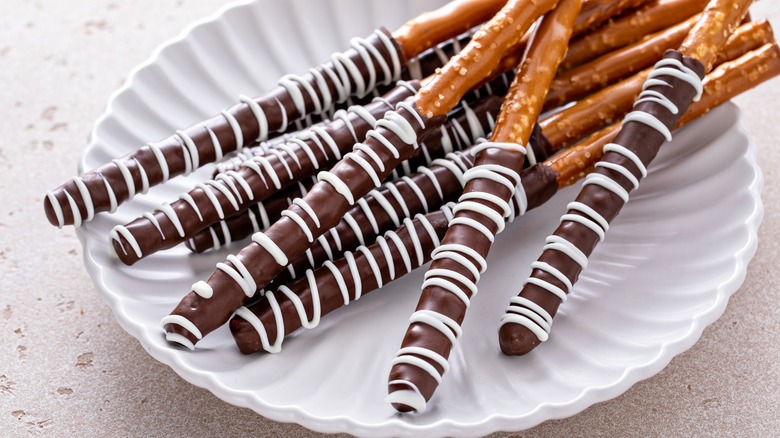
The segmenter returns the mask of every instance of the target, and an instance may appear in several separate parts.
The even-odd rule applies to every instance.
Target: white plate
[[[551,339],[525,358],[502,357],[497,346],[496,326],[509,298],[514,295],[574,191],[568,189],[503,232],[490,257],[490,265],[464,324],[464,335],[451,357],[452,366],[424,415],[397,415],[385,402],[387,373],[417,300],[422,270],[325,318],[316,330],[299,332],[285,341],[281,355],[239,355],[226,328],[205,337],[194,353],[169,346],[164,340],[159,323],[196,280],[206,278],[226,253],[196,256],[179,247],[126,267],[108,257],[107,233],[114,224],[124,223],[187,190],[200,174],[176,179],[121,207],[115,215],[102,214],[79,231],[88,271],[124,329],[141,342],[152,357],[168,365],[189,382],[204,387],[231,404],[248,407],[274,420],[299,423],[314,430],[377,436],[467,436],[528,428],[546,420],[574,415],[592,404],[617,396],[638,381],[656,374],[676,355],[692,346],[705,327],[723,313],[729,296],[739,288],[757,244],[756,232],[763,213],[759,195],[763,179],[755,161],[755,148],[739,125],[739,110],[729,103],[678,134],[675,141],[664,148],[650,175],[612,227],[606,241],[594,253],[591,264],[557,318]],[[257,94],[287,72],[301,72],[347,44],[350,35],[367,35],[375,25],[394,26],[441,1],[258,1],[230,7],[189,29],[184,36],[163,46],[152,59],[134,71],[126,85],[111,97],[106,113],[97,122],[80,167],[90,169],[125,153],[146,141],[154,140],[215,113],[236,101],[239,94]]]

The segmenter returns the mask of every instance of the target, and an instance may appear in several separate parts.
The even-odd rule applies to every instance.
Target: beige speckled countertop
[[[311,436],[318,435],[296,425],[274,423],[248,410],[227,405],[207,391],[191,385],[149,356],[137,341],[120,329],[107,305],[100,299],[82,265],[80,245],[72,229],[59,230],[47,224],[41,208],[42,194],[74,175],[76,162],[86,143],[85,138],[92,123],[103,111],[109,94],[122,84],[129,70],[149,56],[157,45],[179,34],[190,21],[209,15],[225,2],[218,0],[63,1],[59,0],[5,1],[0,16],[0,180],[0,276],[3,285],[0,312],[0,435],[153,436]],[[571,418],[546,422],[520,436],[777,436],[780,432],[780,279],[777,269],[780,220],[779,124],[780,79],[736,99],[746,114],[746,126],[759,145],[759,162],[765,175],[765,213],[758,252],[749,266],[746,282],[732,298],[724,315],[706,330],[696,346],[674,359],[662,373],[639,383],[617,398],[594,406]],[[762,0],[752,7],[753,18],[769,17],[780,27],[780,1]]]

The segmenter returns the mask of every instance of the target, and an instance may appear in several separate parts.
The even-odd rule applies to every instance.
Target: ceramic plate
[[[613,225],[605,242],[599,246],[570,299],[561,309],[550,340],[526,357],[509,359],[499,353],[496,333],[500,316],[520,284],[576,189],[569,189],[507,228],[489,257],[490,265],[463,326],[464,334],[450,361],[452,365],[424,415],[398,415],[384,401],[388,371],[416,302],[423,275],[422,269],[324,318],[318,329],[301,331],[285,340],[281,354],[244,356],[237,351],[226,328],[207,336],[193,353],[166,344],[159,322],[197,280],[206,278],[227,253],[193,256],[183,247],[160,253],[127,268],[108,256],[108,230],[183,193],[209,170],[178,178],[123,206],[113,215],[103,214],[79,230],[88,271],[124,329],[139,340],[152,357],[170,366],[187,381],[206,388],[229,403],[244,406],[277,421],[296,422],[314,430],[378,436],[474,436],[500,430],[517,431],[550,419],[570,416],[595,403],[615,397],[638,381],[658,373],[673,357],[692,346],[705,327],[723,313],[729,296],[739,288],[757,244],[756,232],[763,212],[759,196],[762,178],[755,161],[755,148],[741,127],[738,107],[728,104],[680,132],[673,143],[666,145],[646,180]],[[351,35],[367,36],[376,25],[392,27],[440,2],[404,0],[366,2],[361,0],[285,1],[261,0],[227,7],[212,18],[191,26],[182,37],[161,47],[149,61],[133,71],[127,84],[111,97],[106,112],[97,122],[79,167],[87,170],[211,115],[235,102],[240,94],[258,94],[287,72],[300,72],[346,47]]]

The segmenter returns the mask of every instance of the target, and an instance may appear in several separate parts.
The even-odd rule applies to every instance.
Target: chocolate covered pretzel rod
[[[641,91],[643,85],[652,68],[650,68],[596,92],[568,107],[542,120],[540,124],[545,137],[555,149],[562,148],[574,143],[586,135],[621,118],[631,110],[634,101]],[[765,19],[758,22],[749,22],[739,27],[727,41],[715,62],[716,66],[724,62],[735,59],[742,55],[763,45],[774,41],[774,36],[770,25]]]
[[[573,26],[582,4],[581,0],[561,0],[553,10],[544,16],[502,107],[497,124],[489,141],[472,150],[475,155],[475,166],[464,175],[467,183],[454,211],[455,215],[442,242],[441,257],[432,262],[422,286],[422,294],[388,378],[388,401],[400,412],[422,412],[441,380],[451,348],[459,336],[460,327],[471,299],[476,294],[478,277],[486,268],[485,258],[496,234],[504,228],[504,219],[510,215],[510,198],[517,196],[523,213],[527,204],[524,192],[515,193],[516,187],[522,187],[520,174],[527,144],[533,125],[541,111],[546,92],[564,55]],[[429,316],[425,321],[417,318],[422,314]]]
[[[398,104],[395,111],[389,111],[367,136],[365,142],[360,143],[328,172],[320,172],[318,182],[304,198],[297,200],[283,213],[283,217],[264,232],[253,235],[253,242],[225,263],[221,263],[208,279],[197,283],[162,323],[168,340],[190,346],[227,321],[232,312],[253,296],[256,290],[265,286],[292,260],[302,255],[320,235],[337,224],[352,205],[389,176],[395,166],[412,156],[419,143],[436,127],[443,123],[445,114],[457,104],[461,97],[497,67],[501,55],[521,38],[536,19],[554,4],[554,0],[534,1],[510,0],[502,10],[476,34],[463,51],[451,59],[412,99]]]
[[[546,239],[546,244],[539,259],[531,265],[531,275],[501,321],[499,340],[502,351],[510,356],[526,354],[547,338],[552,318],[560,302],[565,300],[583,269],[587,267],[588,258],[599,241],[603,239],[610,223],[628,200],[630,191],[638,187],[640,179],[646,175],[646,169],[664,142],[672,139],[671,130],[693,100],[699,100],[702,93],[702,78],[715,60],[720,48],[744,16],[750,1],[738,1],[712,0],[704,11],[701,19],[686,38],[678,51],[668,51],[650,74],[632,112],[625,117],[620,130],[613,142],[604,146],[604,155],[593,172],[587,176],[575,201],[569,204],[567,211],[554,233]],[[550,300],[545,295],[554,295],[557,300]],[[538,303],[545,299],[546,308]]]
[[[255,140],[265,140],[274,132],[284,132],[290,123],[312,113],[317,114],[329,110],[333,102],[344,102],[350,95],[365,96],[378,84],[389,84],[399,79],[405,60],[440,42],[464,32],[494,14],[503,4],[504,0],[457,0],[437,10],[424,14],[408,22],[393,34],[381,27],[367,38],[353,38],[350,50],[332,55],[330,62],[311,69],[303,75],[287,75],[280,79],[276,87],[256,98],[241,96],[239,103],[223,111],[219,115],[182,130],[160,141],[150,143],[129,154],[73,179],[47,194],[44,199],[44,209],[48,220],[55,226],[78,225],[92,219],[96,213],[115,210],[116,206],[151,187],[178,175],[187,174],[202,164],[218,160],[225,153],[241,149]]]
[[[419,84],[415,82],[399,82],[399,86],[381,98],[363,107],[354,107],[343,116],[320,128],[315,128],[304,139],[292,138],[287,142],[270,149],[268,156],[257,156],[246,162],[239,171],[223,173],[217,179],[198,184],[194,190],[180,196],[179,200],[164,204],[153,213],[147,213],[127,224],[114,227],[110,234],[110,242],[120,261],[129,265],[157,251],[178,245],[198,232],[228,216],[245,210],[249,205],[263,200],[275,192],[334,164],[351,148],[354,142],[362,140],[382,115],[416,91]]]
[[[644,3],[641,7],[622,16],[618,17],[595,30],[571,41],[566,57],[562,62],[560,68],[565,71],[596,58],[606,53],[641,40],[648,35],[662,30],[679,23],[700,12],[707,5],[707,0],[652,0]]]

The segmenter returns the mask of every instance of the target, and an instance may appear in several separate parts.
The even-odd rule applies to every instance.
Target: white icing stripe
[[[476,281],[479,281],[480,274],[476,266],[464,256],[457,252],[451,251],[445,251],[437,253],[431,260],[449,259],[458,263],[463,266],[470,271],[471,275],[475,277]]]
[[[281,249],[277,246],[275,242],[268,237],[262,232],[259,232],[252,235],[252,241],[257,244],[264,248],[274,259],[279,265],[286,266],[289,262],[287,257]]]
[[[164,203],[159,207],[159,211],[163,213],[170,221],[177,231],[180,237],[185,237],[185,232],[182,224],[173,208],[168,203]]]
[[[431,287],[439,287],[445,290],[450,292],[463,302],[467,309],[469,307],[470,303],[469,297],[453,282],[444,278],[437,277],[431,278],[425,280],[422,285],[422,290]]]
[[[170,332],[165,334],[166,341],[179,344],[191,350],[195,350],[195,345],[184,336],[177,333]]]
[[[427,404],[425,399],[415,385],[411,382],[403,380],[397,380],[389,382],[389,385],[405,385],[414,389],[406,390],[397,390],[392,392],[386,396],[385,401],[391,404],[397,404],[410,407],[415,412],[423,412],[425,409]]]
[[[432,252],[432,256],[445,251],[453,251],[462,253],[472,258],[479,266],[479,272],[482,273],[487,269],[487,262],[477,251],[472,248],[459,244],[446,244],[438,247]]]
[[[150,143],[146,145],[150,148],[156,159],[162,175],[162,179],[161,183],[167,182],[169,178],[169,167],[164,155],[159,146],[155,143]],[[221,156],[216,158],[221,159]]]
[[[406,202],[396,186],[393,182],[392,184],[387,184],[386,188],[390,193],[399,205],[405,218],[411,216],[408,206]],[[424,212],[427,213],[427,204],[423,203],[424,208]],[[401,225],[399,221],[395,220],[396,227]],[[395,213],[395,210],[392,211]]]
[[[405,268],[406,274],[410,272],[414,269],[409,252],[401,239],[396,232],[391,231],[386,234],[386,237],[391,240],[392,240],[398,252],[401,256]]]
[[[208,186],[202,183],[198,183],[194,188],[199,189],[205,194],[207,198],[212,204],[220,220],[224,219],[225,215],[220,203],[216,196]],[[184,233],[183,228],[180,232],[180,236],[184,237]],[[177,226],[177,231],[179,228]]]
[[[467,277],[457,272],[453,271],[449,269],[429,269],[424,276],[424,280],[434,276],[450,278],[456,280],[468,288],[471,293],[472,297],[478,293],[477,287],[475,283]]]
[[[609,230],[609,225],[608,221],[591,207],[585,204],[580,202],[575,201],[567,205],[567,210],[571,210],[578,211],[586,215],[595,221],[605,232]]]
[[[374,233],[375,234],[379,234],[380,230],[376,219],[366,201],[365,198],[360,198],[357,202],[363,212],[371,227]]]
[[[230,113],[223,110],[221,113],[228,123],[233,131],[236,145],[235,150],[238,150],[244,146],[243,133],[239,124],[235,117]]]
[[[318,181],[325,181],[329,183],[337,192],[345,198],[349,205],[354,205],[355,201],[351,191],[347,185],[336,175],[328,171],[320,171],[317,176]]]
[[[622,124],[625,124],[629,122],[636,122],[644,124],[650,127],[663,135],[666,141],[672,141],[672,136],[671,131],[657,118],[651,114],[643,111],[633,111],[624,117]]]
[[[120,235],[126,240],[133,250],[138,258],[141,258],[143,255],[140,247],[137,241],[127,228],[121,225],[118,225],[113,228],[109,234],[110,238],[118,243],[122,249],[125,254],[127,254],[127,250],[125,249],[124,245],[119,237]]]
[[[242,306],[235,311],[235,315],[239,316],[248,322],[257,332],[261,340],[261,345],[266,352],[273,353],[277,353],[281,351],[281,343],[283,339],[283,322],[276,318],[277,337],[274,344],[270,344],[267,333],[262,323],[257,316],[246,307]],[[274,312],[274,316],[279,308],[278,304],[274,296],[269,293],[269,304]]]
[[[423,251],[419,237],[412,220],[407,218],[402,222],[408,231],[415,250],[415,252],[417,259],[417,265],[420,266],[424,263],[424,255]]]
[[[365,245],[365,241],[361,230],[357,222],[350,213],[344,214],[343,220],[348,224],[359,241],[360,245]]]
[[[81,178],[76,178],[72,179],[77,187],[80,194],[86,210],[87,216],[85,220],[89,221],[93,219],[95,213],[94,204],[90,193],[86,185]]]
[[[646,167],[635,153],[627,148],[621,145],[613,143],[609,143],[603,147],[603,153],[612,152],[620,154],[632,161],[638,169],[643,178],[647,176],[647,171]]]
[[[46,195],[58,221],[58,228],[62,228],[64,225],[64,216],[62,208],[55,196],[53,192],[49,191]],[[109,193],[114,193],[108,186]]]
[[[587,268],[588,262],[587,256],[571,242],[557,235],[549,235],[545,241],[546,244],[543,248],[543,250],[553,250],[561,252],[581,266],[583,270]]]
[[[381,271],[376,261],[371,253],[366,246],[361,246],[356,249],[356,252],[361,252],[364,256],[368,263],[375,277],[376,282],[379,289],[383,286]]]
[[[517,185],[521,184],[519,183],[513,184],[512,180],[501,174],[491,169],[485,169],[490,165],[478,165],[480,166],[475,166],[468,170],[464,174],[464,180],[467,182],[477,179],[486,179],[500,184],[507,188],[513,195]]]
[[[449,226],[460,225],[468,226],[474,229],[482,234],[492,243],[494,242],[494,236],[488,228],[479,222],[471,218],[465,217],[457,217],[449,222]]]
[[[297,198],[293,200],[292,204],[298,206],[310,216],[314,222],[316,227],[320,228],[321,224],[320,221],[316,213],[313,209],[303,198]]]
[[[587,217],[575,214],[564,214],[561,218],[561,222],[567,221],[576,222],[588,228],[598,235],[600,242],[604,240],[605,236],[604,230],[594,221]]]
[[[530,277],[526,283],[533,284],[542,288],[555,295],[563,302],[565,302],[567,298],[567,294],[564,290],[557,286],[556,286],[549,282],[535,277]]]
[[[249,97],[242,94],[239,98],[241,102],[247,105],[257,120],[258,124],[259,130],[257,141],[265,141],[268,137],[268,131],[269,127],[267,118],[264,111],[256,101]]]
[[[383,236],[379,236],[376,241],[382,252],[387,264],[390,281],[394,280],[396,276],[395,265],[393,260],[393,256],[387,243],[385,238]]]
[[[589,185],[598,185],[614,193],[621,198],[624,202],[628,202],[629,196],[628,192],[616,182],[610,178],[604,175],[596,173],[589,173],[582,185],[583,187]]]
[[[531,264],[531,269],[539,269],[550,274],[558,280],[565,285],[566,289],[564,292],[568,293],[572,290],[573,286],[571,281],[559,270],[553,266],[545,262],[537,261]],[[563,295],[564,297],[567,295]]]
[[[132,175],[127,167],[123,162],[118,159],[114,159],[112,162],[119,170],[123,177],[128,191],[128,199],[129,199],[135,196],[135,184],[133,180]]]
[[[504,217],[498,212],[482,204],[475,201],[459,199],[458,204],[453,209],[453,213],[457,213],[463,211],[469,211],[483,216],[494,222],[497,228],[496,234],[502,232],[505,226]],[[499,205],[499,208],[506,209],[510,207],[505,203],[506,207],[503,205]]]
[[[703,86],[701,78],[691,69],[678,60],[673,58],[664,58],[656,63],[653,70],[648,77],[650,79],[665,75],[672,76],[687,83],[693,87],[696,93],[693,99],[694,102],[699,101],[703,92]]]
[[[250,298],[255,294],[257,288],[254,280],[248,270],[238,258],[232,254],[227,256],[227,259],[234,267],[221,262],[216,264],[216,268],[222,271],[232,278],[241,288],[246,296]]]
[[[426,197],[423,192],[420,188],[412,179],[407,176],[401,178],[414,193],[417,197],[422,206],[425,213],[429,213],[429,208]],[[404,213],[408,218],[409,214],[407,213],[408,209],[405,209]],[[398,199],[398,197],[395,198]]]
[[[152,214],[148,212],[146,212],[141,216],[149,220],[155,227],[163,240],[167,239],[166,238],[156,217]]]
[[[304,220],[295,212],[288,209],[282,212],[281,215],[282,217],[286,217],[292,220],[299,226],[304,233],[307,240],[311,244],[314,240],[313,233]]]
[[[161,325],[164,329],[164,325],[173,324],[180,326],[192,334],[198,340],[203,339],[200,330],[188,319],[183,316],[179,315],[172,314],[161,319]]]
[[[389,216],[396,228],[400,226],[400,220],[397,214],[391,204],[386,198],[382,192],[375,190],[370,191],[366,196],[370,196],[376,200]],[[402,207],[405,204],[401,203]],[[376,233],[379,233],[378,228]],[[408,213],[406,216],[409,217]]]
[[[66,191],[62,191],[64,192],[73,216],[73,222],[75,227],[79,227],[82,223],[82,217],[78,206],[72,196]]]
[[[511,323],[517,324],[525,327],[528,329],[542,342],[546,341],[549,337],[548,332],[535,321],[537,320],[532,320],[529,316],[535,316],[534,313],[522,308],[511,308],[511,314],[509,308],[506,313],[503,315],[500,321],[500,325]]]
[[[413,313],[409,320],[409,323],[420,323],[428,325],[438,330],[448,338],[452,344],[455,344],[457,340],[462,334],[462,329],[456,321],[441,313],[424,309]]]
[[[442,368],[445,374],[449,369],[449,365],[447,361],[444,357],[437,353],[431,350],[424,348],[410,346],[402,348],[398,351],[398,356],[413,355],[422,356],[433,361],[437,364]]]
[[[361,167],[371,179],[375,187],[381,187],[381,180],[378,174],[374,168],[364,159],[359,155],[352,153],[345,154],[345,158],[349,158]]]
[[[425,167],[420,167],[417,171],[423,174],[429,178],[440,199],[444,199],[443,191],[439,182],[434,173],[429,169]]]
[[[344,254],[344,258],[346,261],[351,275],[353,279],[354,285],[354,299],[356,300],[360,298],[362,294],[362,282],[355,258],[352,252],[347,252]]]
[[[189,155],[190,163],[191,166],[190,171],[199,167],[199,152],[192,138],[188,134],[181,130],[177,130],[176,133],[182,141],[186,147],[186,151]]]
[[[677,106],[672,102],[664,95],[656,91],[652,90],[646,90],[641,93],[638,99],[634,103],[634,107],[641,103],[648,102],[653,102],[661,105],[667,109],[670,113],[674,114],[678,114],[679,110]]]
[[[510,305],[513,305],[527,308],[535,313],[539,316],[543,318],[547,325],[547,326],[551,326],[553,322],[553,317],[543,308],[533,301],[524,297],[520,296],[515,296],[510,299]]]
[[[341,294],[344,301],[344,305],[348,305],[350,302],[349,291],[344,278],[341,273],[331,261],[326,261],[323,263],[323,267],[327,268],[331,273],[339,288]]]
[[[516,322],[521,319],[526,321],[527,324],[529,322],[538,329],[542,329],[545,337],[544,341],[551,328],[551,326],[546,319],[535,312],[527,308],[511,304],[506,309],[506,313],[501,321],[501,325],[506,324],[505,319],[515,319],[511,322]]]
[[[625,167],[619,164],[611,162],[604,161],[600,161],[596,163],[595,167],[599,167],[611,170],[616,172],[620,174],[629,181],[630,181],[632,185],[636,190],[639,186],[639,180]]]

